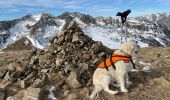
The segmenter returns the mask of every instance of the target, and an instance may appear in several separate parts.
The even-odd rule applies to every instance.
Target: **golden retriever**
[[[129,79],[128,72],[132,70],[130,69],[133,69],[132,64],[131,62],[127,63],[126,63],[123,61],[118,61],[114,63],[114,64],[116,68],[116,71],[112,66],[108,68],[108,70],[100,68],[97,68],[94,73],[93,76],[93,83],[95,87],[95,88],[90,96],[90,99],[94,99],[96,95],[97,94],[102,90],[103,90],[108,93],[113,95],[118,93],[118,91],[114,91],[109,89],[109,84],[114,85],[112,86],[120,87],[121,92],[128,92],[128,91],[125,86],[126,85],[130,85],[133,83],[129,81]],[[127,54],[133,57],[135,57],[137,52],[138,52],[140,48],[138,44],[137,46],[137,43],[133,41],[129,41],[124,43],[123,43],[120,48],[121,49],[116,50],[114,53],[122,55]],[[114,83],[116,82],[117,84]]]

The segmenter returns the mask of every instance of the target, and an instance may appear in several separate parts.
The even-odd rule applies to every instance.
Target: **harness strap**
[[[106,60],[104,60],[104,66],[108,72],[108,68],[106,64]],[[108,56],[107,54],[106,56]]]
[[[134,69],[136,69],[135,65],[132,59],[132,57],[130,57],[130,60]]]
[[[112,58],[114,56],[110,55],[110,58],[111,66],[116,70],[115,64],[113,63]]]

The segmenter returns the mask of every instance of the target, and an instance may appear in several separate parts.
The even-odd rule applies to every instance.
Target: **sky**
[[[88,14],[95,17],[98,16],[115,16],[117,12],[126,11],[124,10],[131,9],[132,12],[131,12],[130,16],[140,16],[147,15],[153,13],[157,13],[170,12],[170,0],[0,0],[0,20],[9,20],[22,17],[28,14],[37,14],[45,12],[46,13],[50,13],[55,16],[59,15],[67,11],[68,12],[78,12],[86,14]]]

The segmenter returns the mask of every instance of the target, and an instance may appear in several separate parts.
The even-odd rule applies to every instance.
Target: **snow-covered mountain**
[[[121,43],[125,41],[132,40],[138,41],[138,42],[142,47],[151,46],[170,46],[170,13],[160,13],[148,15],[147,16],[131,17],[128,18],[126,24],[123,26],[121,26],[120,18],[115,16],[111,17],[94,17],[76,12],[72,13],[66,12],[61,15],[57,16],[56,16],[46,13],[35,15],[29,15],[22,17],[22,18],[9,21],[1,21],[0,24],[0,49],[19,49],[16,47],[20,47],[20,49],[26,48],[30,48],[32,46],[36,47],[41,49],[48,44],[51,39],[67,28],[70,21],[74,20],[84,32],[87,35],[96,41],[100,41],[105,45],[108,47],[113,48],[117,48]],[[21,45],[22,46],[17,46],[17,45]]]

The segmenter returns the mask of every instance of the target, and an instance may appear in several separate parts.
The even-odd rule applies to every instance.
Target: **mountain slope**
[[[120,18],[115,16],[111,17],[94,17],[76,12],[72,13],[66,12],[61,15],[57,16],[56,16],[46,13],[35,15],[29,15],[22,17],[22,18],[10,21],[1,21],[0,24],[0,48],[1,50],[5,48],[10,48],[10,43],[11,45],[14,43],[18,41],[24,37],[26,38],[23,42],[29,41],[32,45],[34,47],[40,48],[41,49],[48,44],[50,40],[51,40],[62,31],[63,31],[68,28],[68,23],[73,20],[78,24],[86,35],[90,36],[93,40],[97,41],[101,41],[104,45],[110,48],[118,48],[122,42],[130,40],[134,40],[138,42],[142,47],[153,46],[169,46],[170,44],[170,22],[169,24],[170,17],[170,13],[164,13],[160,14],[160,13],[148,15],[147,16],[131,17],[128,18],[127,21],[124,26],[121,26]]]

